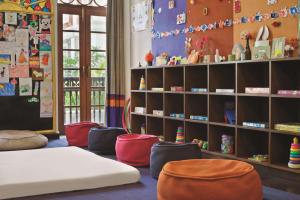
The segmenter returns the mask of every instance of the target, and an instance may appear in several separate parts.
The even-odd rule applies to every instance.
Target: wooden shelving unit
[[[139,114],[132,112],[131,116],[132,129],[134,133],[141,133],[140,126],[145,126],[148,134],[163,135],[166,141],[175,141],[177,128],[183,125],[185,132],[185,142],[190,142],[195,138],[208,141],[208,149],[205,153],[220,157],[240,160],[289,172],[300,174],[300,170],[290,169],[287,165],[289,159],[290,147],[293,137],[300,136],[300,134],[274,130],[274,125],[278,123],[295,122],[300,122],[300,101],[298,96],[283,96],[277,95],[277,90],[300,90],[300,59],[279,59],[277,60],[234,62],[191,65],[165,66],[142,68],[133,68],[131,72],[131,96],[132,100],[131,107],[132,111],[137,106],[146,108],[148,114]],[[234,137],[234,154],[221,154],[221,137],[223,133]],[[227,103],[233,105],[236,119],[234,124],[226,124],[224,118],[224,108]],[[270,94],[245,94],[245,87],[270,87]],[[255,121],[266,122],[269,127],[263,129],[244,127],[243,121]],[[262,163],[248,160],[253,154],[265,154],[269,155],[269,161]],[[141,76],[146,79],[146,91],[138,91]],[[191,120],[189,115],[208,116],[208,121]],[[170,117],[171,113],[183,113],[186,118],[180,119]],[[171,92],[171,86],[179,86],[184,88],[184,92]],[[234,93],[216,93],[216,89],[234,89]],[[164,111],[164,116],[153,116],[153,110],[160,110]],[[192,92],[191,88],[205,88],[208,92]],[[161,92],[152,91],[152,88],[164,88]]]

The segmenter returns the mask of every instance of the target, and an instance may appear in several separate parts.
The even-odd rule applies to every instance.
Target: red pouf
[[[116,148],[116,156],[118,160],[129,165],[138,167],[139,166],[147,166],[150,164],[150,160],[151,148],[153,144],[159,141],[158,137],[153,135],[128,134],[124,134],[117,137]]]
[[[96,123],[90,122],[79,122],[81,123],[76,123],[68,125],[65,125],[65,132],[67,140],[70,146],[85,147],[89,146],[88,145],[88,134],[91,128],[95,127],[99,127],[100,126]]]

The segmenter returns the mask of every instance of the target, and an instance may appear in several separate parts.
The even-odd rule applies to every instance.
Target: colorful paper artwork
[[[49,34],[41,34],[40,37],[40,51],[51,51],[51,35]]]
[[[51,30],[51,20],[50,16],[48,16],[44,15],[46,16],[41,16],[39,22],[40,33],[45,34],[50,34]]]
[[[17,13],[6,12],[5,15],[5,24],[13,25],[17,25]]]
[[[9,77],[12,78],[28,78],[29,76],[29,67],[27,66],[13,66],[15,67],[10,67],[9,72]]]
[[[18,14],[18,22],[17,27],[20,29],[27,29],[28,27],[28,25],[27,14],[21,13],[23,14]]]
[[[37,69],[32,69],[32,80],[41,81],[45,80],[44,79],[44,69],[39,68]]]
[[[3,27],[4,21],[4,13],[2,12],[0,12],[0,28]]]
[[[14,96],[15,94],[15,86],[13,84],[9,83],[3,83],[5,84],[0,84],[0,96]]]
[[[148,22],[150,18],[149,16],[150,14],[150,4],[148,1],[144,0],[144,1],[137,3],[136,4],[132,6],[132,24],[135,31],[141,31],[146,29],[147,27]]]
[[[51,53],[50,51],[48,52],[40,52],[40,67],[43,68],[49,68],[52,64]]]
[[[284,56],[285,41],[285,37],[280,37],[282,38],[273,38],[272,45],[272,51],[271,58],[283,58]]]
[[[173,9],[175,6],[175,1],[173,0],[169,0],[168,4],[168,8],[171,9]]]
[[[28,50],[29,42],[28,44],[29,38],[29,33],[27,29],[18,29],[20,28],[16,29],[15,33],[16,37],[16,44],[18,47],[22,47],[26,49],[27,50]]]
[[[241,11],[241,1],[239,0],[235,0],[234,3],[234,12],[236,13],[240,13]]]
[[[15,33],[16,29],[15,26],[4,24],[3,27],[3,36],[4,40],[2,41],[15,42],[16,38]]]
[[[48,118],[53,116],[53,107],[52,90],[52,83],[48,81],[45,81],[40,83],[40,117],[43,118]]]
[[[40,66],[40,60],[39,56],[34,56],[32,57],[33,56],[29,57],[29,64],[30,68],[39,68]]]
[[[51,0],[40,1],[34,0],[26,0],[26,2],[29,6],[27,7],[28,11],[32,11],[47,12],[51,12]]]
[[[186,13],[182,13],[178,15],[177,16],[177,23],[178,25],[183,24],[187,23],[186,22]]]
[[[9,69],[8,65],[0,65],[0,83],[9,83]]]
[[[27,65],[28,67],[29,63],[29,59],[28,50],[25,49],[27,48],[17,48],[16,51],[16,61],[17,65]]]
[[[19,78],[19,95],[22,96],[31,96],[32,94],[32,78]]]
[[[11,64],[11,54],[0,54],[0,64],[4,64],[7,65]]]

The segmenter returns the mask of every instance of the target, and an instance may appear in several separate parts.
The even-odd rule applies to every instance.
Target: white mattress
[[[101,187],[114,186],[138,182],[140,178],[140,174],[138,170],[125,164],[109,159],[104,158],[76,147],[66,147],[62,148],[58,148],[31,150],[4,152],[0,152],[0,199],[4,199],[54,193],[79,190],[101,188]]]

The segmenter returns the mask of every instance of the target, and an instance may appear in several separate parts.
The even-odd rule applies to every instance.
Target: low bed
[[[140,174],[138,170],[133,167],[127,165],[110,159],[105,158],[76,147],[64,147],[60,148],[44,149],[4,152],[0,152],[0,199],[4,199],[62,192],[81,190],[91,189],[135,183],[140,180]]]

